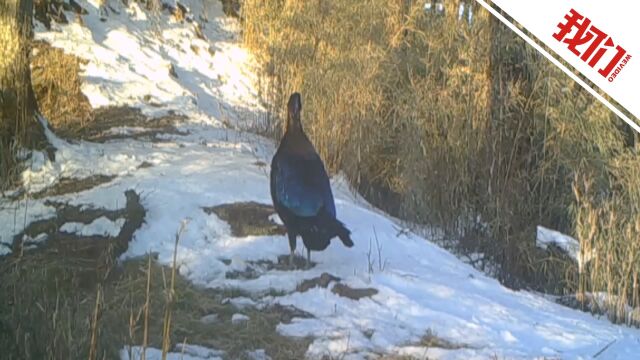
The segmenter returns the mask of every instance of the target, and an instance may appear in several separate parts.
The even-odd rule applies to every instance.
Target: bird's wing
[[[274,168],[271,169],[276,173],[273,180],[274,195],[281,204],[298,216],[316,216],[323,208],[335,217],[335,206],[328,176],[321,160],[316,153],[308,156],[282,156],[276,159]]]

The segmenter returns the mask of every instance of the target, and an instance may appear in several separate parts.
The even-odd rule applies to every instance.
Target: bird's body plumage
[[[336,219],[336,210],[328,176],[321,160],[315,149],[304,132],[299,121],[299,112],[301,107],[299,95],[293,94],[289,102],[289,117],[285,134],[281,141],[278,149],[272,160],[270,182],[272,200],[275,208],[287,229],[292,255],[296,245],[296,236],[300,235],[307,250],[322,251],[329,245],[331,238],[338,236],[346,246],[351,247],[353,243],[350,238],[350,232],[341,222]]]

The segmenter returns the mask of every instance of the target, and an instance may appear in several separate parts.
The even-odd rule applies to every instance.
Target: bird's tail
[[[336,219],[334,219],[335,223],[335,230],[337,235],[346,247],[352,247],[354,244],[350,237],[351,232],[350,231],[350,230],[345,227],[343,223],[342,223]]]

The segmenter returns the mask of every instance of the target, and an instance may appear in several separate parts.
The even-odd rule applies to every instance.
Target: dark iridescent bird
[[[290,96],[288,104],[288,113],[286,130],[278,149],[272,160],[270,182],[271,194],[275,209],[287,229],[290,248],[290,263],[292,267],[297,235],[300,235],[307,250],[307,265],[310,266],[310,251],[321,251],[327,248],[332,238],[339,237],[345,246],[352,247],[353,243],[350,237],[350,231],[336,217],[336,211],[329,179],[322,161],[312,144],[304,132],[300,119],[300,114],[302,106],[300,94],[295,93]]]

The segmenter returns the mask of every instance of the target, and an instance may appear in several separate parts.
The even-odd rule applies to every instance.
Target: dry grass
[[[223,11],[227,16],[231,17],[240,18],[241,20],[240,8],[241,10],[242,1],[240,0],[219,0],[222,2],[223,10]]]
[[[5,359],[119,359],[119,351],[129,345],[138,345],[172,351],[183,342],[205,346],[225,351],[229,359],[245,359],[247,350],[264,349],[273,359],[302,359],[309,345],[310,339],[287,338],[278,334],[275,329],[280,322],[290,322],[293,316],[304,316],[292,309],[277,306],[259,310],[251,308],[240,310],[224,300],[229,297],[250,295],[234,289],[205,289],[195,286],[177,272],[177,263],[172,267],[161,266],[152,257],[127,261],[119,265],[116,260],[126,248],[134,230],[142,224],[144,212],[135,201],[136,197],[129,193],[127,207],[122,210],[81,209],[61,204],[55,220],[37,222],[29,225],[25,233],[32,235],[47,232],[50,238],[36,250],[22,250],[22,242],[16,241],[13,255],[0,258],[0,344]],[[99,216],[127,218],[120,234],[116,238],[98,237],[81,237],[58,233],[59,226],[66,221],[89,222]],[[249,316],[248,322],[236,325],[231,322],[232,315],[239,312]],[[212,323],[203,323],[201,317],[215,313],[219,319]]]
[[[150,118],[144,115],[139,108],[128,106],[109,106],[95,109],[94,113],[94,120],[82,128],[77,129],[74,133],[68,135],[78,139],[82,139],[94,142],[104,142],[113,140],[134,139],[147,139],[151,141],[162,141],[159,135],[165,134],[182,135],[188,134],[177,129],[176,124],[187,119],[184,115],[178,114],[171,109],[167,114],[160,117]],[[131,133],[123,133],[113,130],[121,127],[138,127],[144,130]]]
[[[3,348],[3,359],[118,358],[118,351],[126,345],[145,345],[173,350],[178,343],[187,342],[226,351],[229,358],[241,359],[246,356],[245,351],[264,348],[273,359],[302,359],[310,340],[285,338],[274,331],[277,324],[290,318],[286,308],[273,308],[260,311],[249,309],[242,311],[251,319],[243,325],[231,325],[231,316],[239,311],[229,304],[221,303],[225,297],[234,295],[234,291],[208,290],[198,288],[176,273],[172,291],[169,282],[173,269],[158,265],[155,261],[146,259],[129,261],[111,270],[111,275],[104,281],[81,281],[81,278],[95,277],[90,269],[81,270],[73,264],[75,259],[62,256],[40,256],[35,253],[28,253],[19,260],[2,259],[0,322],[1,328],[0,343]],[[213,313],[218,314],[219,321],[211,324],[203,324],[200,317]],[[166,326],[167,294],[174,294],[170,304],[171,326]]]
[[[437,334],[430,329],[423,337],[419,343],[419,345],[424,347],[431,348],[437,348],[453,350],[469,348],[469,346],[462,343],[455,343],[437,336]]]
[[[437,336],[437,334],[431,330],[428,330],[426,334],[416,343],[411,345],[422,347],[426,349],[441,349],[454,351],[457,350],[470,348],[469,346],[462,343],[455,343]],[[407,355],[391,355],[393,354],[382,355],[378,360],[414,360],[419,359],[426,360],[431,359],[426,356],[426,350],[424,355],[420,357],[416,357]]]
[[[600,193],[616,197],[621,187],[626,193],[640,186],[632,180],[638,158],[634,154],[635,139],[608,110],[481,8],[475,8],[472,24],[457,19],[457,2],[445,2],[445,14],[424,13],[422,3],[375,0],[364,3],[348,1],[318,2],[247,1],[243,2],[244,41],[264,63],[263,98],[273,108],[262,132],[277,139],[281,134],[286,100],[293,90],[303,93],[303,124],[331,172],[343,171],[364,197],[391,213],[418,225],[434,225],[445,231],[441,243],[463,253],[484,255],[482,261],[503,283],[516,288],[527,287],[557,293],[571,292],[578,288],[577,268],[560,253],[539,251],[535,246],[535,226],[539,224],[574,235],[580,232],[573,206],[581,206],[571,190],[575,174],[586,170]],[[614,293],[630,292],[634,285],[635,259],[609,256],[608,271],[596,270],[603,276],[609,271],[627,275],[616,277],[624,287],[592,283],[588,288],[597,291],[607,288]],[[628,255],[637,241],[616,241],[616,253]],[[637,213],[634,208],[623,208],[618,200],[609,205],[629,217]],[[623,223],[598,225],[605,229],[612,226],[623,232]],[[624,162],[625,169],[615,170]]]
[[[581,246],[581,256],[584,264],[581,268],[576,296],[577,300],[583,302],[582,306],[593,312],[605,312],[613,322],[640,326],[640,209],[637,204],[640,197],[638,178],[638,159],[634,156],[619,159],[611,168],[611,180],[614,191],[603,193],[586,174],[577,175],[573,187],[576,199],[574,208],[577,233]],[[590,293],[604,293],[606,298],[600,300],[596,307]]]
[[[3,15],[0,19],[0,72],[0,192],[13,188],[19,184],[19,174],[23,170],[24,162],[23,149],[34,149],[43,150],[48,146],[43,129],[36,120],[36,102],[31,85],[30,52],[30,42],[33,34],[31,21],[26,21],[26,12],[32,11],[32,3],[3,2],[0,6],[0,11]]]
[[[63,133],[72,133],[81,128],[93,120],[92,108],[87,98],[81,91],[80,66],[87,63],[78,57],[64,53],[63,49],[55,48],[42,41],[33,41],[33,50],[31,59],[33,87],[40,110],[54,128]]]
[[[206,207],[202,210],[209,215],[213,213],[222,220],[230,224],[231,231],[233,236],[240,237],[252,236],[275,235],[285,235],[286,233],[284,226],[272,222],[269,218],[271,215],[275,214],[275,210],[272,205],[263,204],[255,202],[237,202],[235,203],[223,204],[211,207]]]
[[[95,187],[109,182],[115,178],[115,176],[101,175],[92,175],[82,179],[65,177],[61,178],[52,186],[30,195],[32,199],[39,199],[49,197],[58,196],[71,193],[78,193]]]

